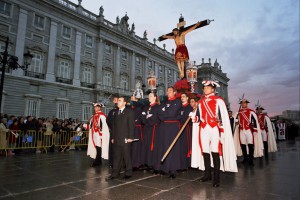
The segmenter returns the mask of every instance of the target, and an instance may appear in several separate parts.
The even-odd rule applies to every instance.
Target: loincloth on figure
[[[186,44],[180,44],[182,45],[178,45],[175,52],[175,59],[176,63],[178,61],[187,61],[189,60],[189,56],[187,48],[185,45]]]

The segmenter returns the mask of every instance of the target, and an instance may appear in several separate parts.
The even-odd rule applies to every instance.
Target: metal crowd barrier
[[[20,150],[31,149],[42,150],[47,153],[50,147],[63,151],[68,147],[72,145],[72,147],[83,147],[87,146],[88,142],[88,131],[79,131],[81,132],[73,131],[63,131],[57,132],[50,134],[44,131],[38,131],[30,130],[25,132],[21,131],[12,131],[7,133],[3,132],[0,132],[0,152],[2,153],[4,152],[6,156],[10,154],[13,150],[22,149]]]

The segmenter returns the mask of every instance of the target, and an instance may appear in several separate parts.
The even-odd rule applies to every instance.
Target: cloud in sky
[[[217,0],[203,1],[189,1],[169,0],[161,1],[155,0],[149,1],[93,0],[83,0],[82,5],[88,10],[97,14],[102,4],[104,8],[104,17],[114,23],[117,16],[122,17],[127,12],[130,24],[134,23],[136,28],[136,34],[142,36],[144,31],[147,30],[149,41],[171,31],[175,27],[181,12],[188,25],[205,19],[215,19],[210,25],[189,33],[186,37],[186,44],[189,50],[191,60],[196,60],[199,64],[204,57],[206,63],[210,57],[213,61],[217,58],[223,70],[230,77],[229,88],[229,98],[233,112],[238,110],[238,98],[244,93],[252,102],[249,106],[253,108],[258,99],[270,115],[279,114],[284,110],[299,110],[299,89],[300,85],[299,66],[299,0],[258,0],[248,1],[230,0],[221,2]],[[165,43],[169,51],[175,47],[174,41],[167,40],[157,44],[161,47]],[[77,4],[76,0],[71,1]]]

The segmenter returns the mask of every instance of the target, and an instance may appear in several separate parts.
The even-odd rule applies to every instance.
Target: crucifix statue
[[[172,32],[159,37],[157,41],[162,41],[166,39],[174,39],[176,45],[175,56],[175,61],[179,69],[180,74],[180,78],[184,78],[185,74],[184,65],[185,67],[185,62],[189,62],[189,56],[187,48],[185,45],[185,35],[195,29],[208,25],[212,20],[208,20],[201,21],[187,27],[184,27],[186,23],[184,20],[183,16],[181,15],[179,19],[179,23],[177,24],[177,28],[174,28]]]

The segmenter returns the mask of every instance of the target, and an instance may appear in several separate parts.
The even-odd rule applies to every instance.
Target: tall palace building
[[[142,36],[136,36],[134,25],[128,23],[129,18],[126,13],[122,18],[117,17],[115,22],[111,22],[105,19],[104,7],[100,6],[98,16],[83,8],[80,0],[75,4],[67,0],[0,0],[0,52],[4,51],[6,38],[9,37],[8,54],[18,56],[18,63],[22,65],[24,59],[23,54],[29,51],[33,56],[32,62],[27,71],[6,69],[2,102],[1,113],[13,114],[18,116],[55,117],[62,119],[69,118],[78,118],[86,122],[93,112],[92,102],[106,102],[106,112],[112,108],[111,97],[116,94],[130,96],[135,88],[136,83],[146,84],[148,74],[152,69],[157,77],[157,85],[158,95],[164,95],[167,87],[174,84],[178,79],[178,69],[174,61],[174,54],[169,52],[164,48],[158,47],[153,39],[153,43],[149,42],[146,30]]]
[[[129,17],[126,15],[121,18],[117,18],[115,23],[108,21],[104,18],[104,9],[100,6],[98,15],[92,13],[81,6],[81,0],[78,5],[66,0],[0,0],[0,52],[4,51],[6,36],[10,38],[9,53],[18,57],[20,65],[23,61],[23,54],[29,50],[33,56],[33,60],[26,73],[22,69],[6,71],[1,112],[10,114],[43,117],[55,117],[63,119],[71,117],[80,118],[84,121],[93,113],[92,102],[106,100],[108,104],[106,108],[108,111],[112,107],[111,102],[107,100],[111,95],[118,94],[127,96],[131,95],[137,81],[145,85],[149,70],[154,70],[158,79],[158,95],[163,95],[168,85],[173,85],[178,76],[178,71],[173,58],[173,54],[148,41],[146,31],[142,37],[135,35],[134,27],[128,24]]]

